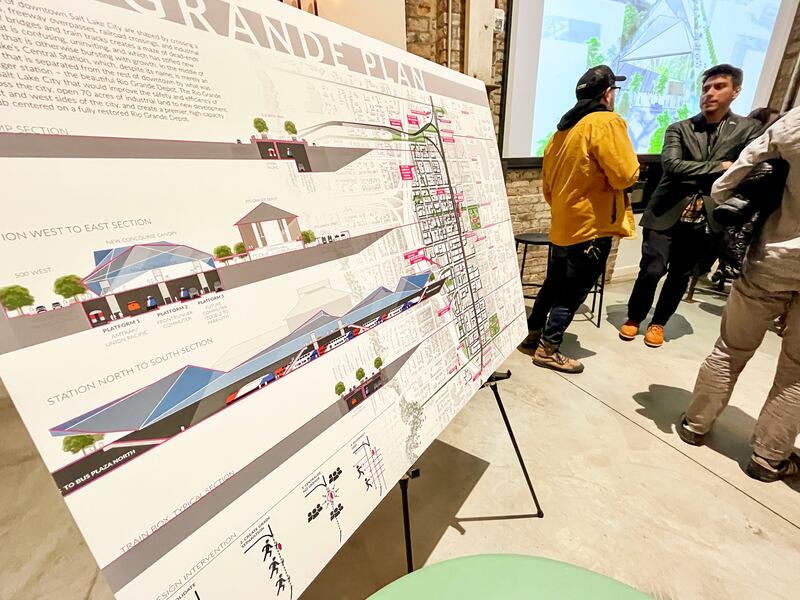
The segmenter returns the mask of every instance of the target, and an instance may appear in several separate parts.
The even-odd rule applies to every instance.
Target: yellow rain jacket
[[[587,114],[572,127],[554,134],[545,148],[542,171],[544,196],[551,209],[552,223],[550,233],[551,242],[560,246],[569,246],[601,237],[614,236],[629,238],[635,237],[635,224],[629,200],[624,190],[630,187],[638,180],[639,162],[627,132],[626,121],[619,115],[608,110]]]

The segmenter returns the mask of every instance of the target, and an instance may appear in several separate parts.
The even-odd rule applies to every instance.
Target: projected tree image
[[[669,113],[666,110],[658,115],[657,119],[658,127],[652,135],[648,149],[648,153],[656,154],[661,152],[663,145],[665,132],[671,121]]]
[[[592,37],[586,42],[587,46],[587,55],[586,66],[589,68],[602,64],[605,60],[604,55],[600,52],[601,42],[596,37]]]
[[[573,74],[576,81],[584,69],[606,63],[617,73],[628,77],[617,97],[616,111],[626,119],[635,149],[640,153],[660,151],[665,126],[698,113],[702,73],[711,66],[725,62],[746,68],[745,85],[732,110],[744,115],[751,109],[760,70],[763,64],[780,5],[780,0],[755,0],[735,3],[710,0],[593,0],[591,12],[584,11],[584,4],[545,0],[543,29],[536,90],[551,90],[555,84],[560,86],[566,72]],[[531,152],[541,157],[551,132],[566,108],[563,104],[571,100],[571,87],[565,83],[565,89],[556,96],[536,97]]]

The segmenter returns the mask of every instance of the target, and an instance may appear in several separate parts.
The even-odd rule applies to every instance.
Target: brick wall
[[[436,61],[437,16],[438,12],[437,4],[438,0],[406,0],[406,10],[407,50],[428,60]]]
[[[550,223],[550,210],[544,199],[542,192],[541,172],[537,169],[513,169],[506,172],[506,184],[513,229],[515,234],[532,231],[543,232],[549,231]],[[525,270],[523,274],[523,279],[528,282],[541,283],[544,279],[547,260],[547,248],[530,246],[525,257]],[[520,265],[523,257],[523,248],[521,245],[518,250]]]

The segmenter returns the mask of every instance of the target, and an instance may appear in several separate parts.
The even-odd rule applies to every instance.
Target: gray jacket
[[[715,144],[709,149],[704,116],[700,114],[671,125],[666,130],[661,157],[663,175],[649,202],[641,221],[643,227],[659,231],[667,230],[677,223],[691,198],[698,193],[703,195],[710,227],[715,231],[722,230],[711,215],[714,205],[710,197],[711,186],[718,177],[724,173],[722,162],[735,160],[746,145],[756,138],[763,129],[762,124],[756,120],[730,113],[720,125]]]
[[[780,157],[789,163],[789,171],[781,206],[769,217],[757,239],[751,246],[745,265],[745,272],[752,270],[758,271],[765,286],[776,289],[800,291],[800,107],[792,110],[776,122],[759,137],[745,148],[732,166],[713,186],[712,195],[714,201],[722,203],[732,195],[738,185],[757,163]]]

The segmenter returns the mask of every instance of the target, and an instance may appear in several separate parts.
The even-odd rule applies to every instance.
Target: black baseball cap
[[[617,82],[625,81],[627,77],[615,75],[608,65],[600,65],[587,70],[584,74],[578,81],[575,92],[577,100],[599,98],[609,87],[614,87]]]

